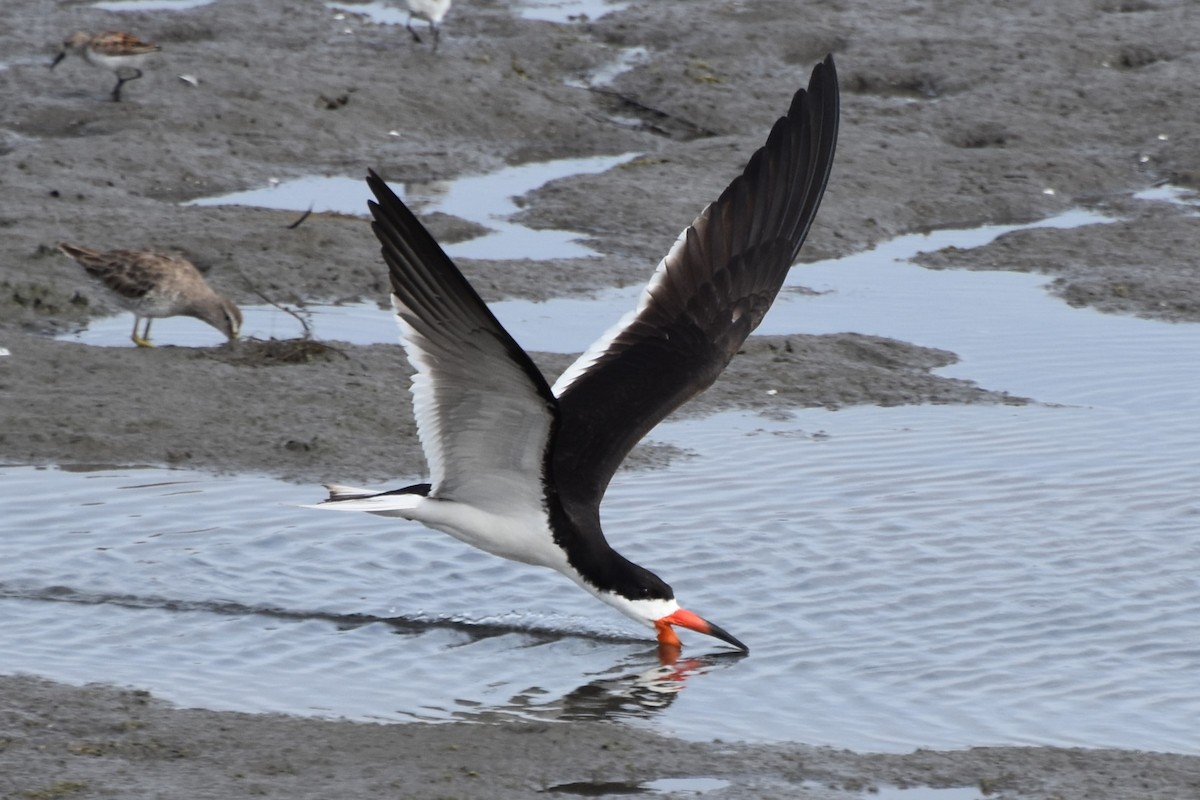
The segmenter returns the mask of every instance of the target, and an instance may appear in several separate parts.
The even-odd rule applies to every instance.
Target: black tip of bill
[[[708,635],[716,638],[732,646],[742,652],[748,654],[749,650],[748,646],[722,628],[710,622],[709,625]]]

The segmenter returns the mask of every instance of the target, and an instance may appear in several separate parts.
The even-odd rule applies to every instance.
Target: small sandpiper
[[[406,28],[415,42],[421,43],[422,39],[410,23],[414,17],[428,21],[433,38],[433,51],[436,52],[440,39],[440,33],[438,25],[450,9],[452,0],[407,0],[409,15],[406,21]]]
[[[105,32],[93,35],[77,31],[64,40],[61,51],[50,65],[51,70],[70,53],[76,53],[89,64],[111,71],[117,76],[118,81],[111,94],[113,101],[120,102],[122,87],[125,83],[142,77],[141,67],[149,56],[161,50],[160,46],[142,41],[132,34],[121,32]]]
[[[88,273],[103,284],[121,306],[135,314],[131,340],[140,347],[152,347],[148,337],[152,319],[183,315],[195,317],[211,325],[232,340],[237,338],[242,322],[242,315],[236,305],[213,290],[196,267],[189,261],[180,257],[145,251],[116,250],[102,253],[66,243],[59,243],[60,250],[77,261]],[[138,326],[142,318],[147,319],[143,330],[139,335]]]

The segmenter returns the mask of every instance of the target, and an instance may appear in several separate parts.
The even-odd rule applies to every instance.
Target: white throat
[[[656,620],[670,615],[681,609],[676,599],[630,599],[612,592],[598,590],[580,578],[576,578],[576,582],[583,588],[603,602],[612,606],[625,615],[648,627],[653,628]]]

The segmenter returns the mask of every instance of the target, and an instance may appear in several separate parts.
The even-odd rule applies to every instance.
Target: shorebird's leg
[[[112,100],[115,102],[120,102],[120,97],[122,86],[127,82],[141,78],[143,74],[142,70],[135,68],[131,68],[134,74],[125,77],[118,73],[118,81],[112,92]]]
[[[147,317],[143,332],[139,337],[137,329],[140,318],[135,315],[133,332],[131,336],[132,341],[139,347],[154,347],[149,339],[149,332],[151,323],[153,318]]]
[[[412,14],[411,11],[406,21],[406,28],[411,35],[414,41],[418,43],[422,43],[422,39],[416,31],[411,25]]]
[[[436,53],[440,42],[440,30],[436,24],[431,21],[430,23],[430,27],[433,37],[433,43],[432,52]]]

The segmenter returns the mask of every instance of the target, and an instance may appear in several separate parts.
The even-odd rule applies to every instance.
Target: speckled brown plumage
[[[196,267],[190,262],[180,257],[147,251],[114,250],[102,253],[67,243],[60,243],[59,248],[107,288],[114,299],[124,308],[133,312],[135,316],[132,340],[140,346],[149,346],[149,328],[153,318],[187,315],[203,320],[226,335],[231,340],[237,337],[242,321],[241,312],[232,302],[212,290]],[[146,318],[145,328],[139,336],[138,321]]]

